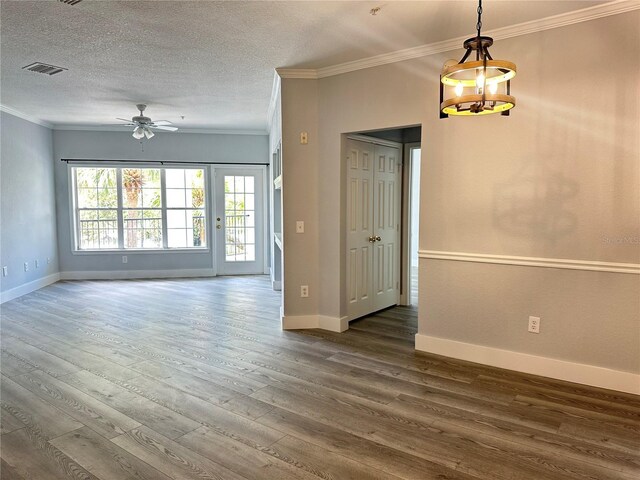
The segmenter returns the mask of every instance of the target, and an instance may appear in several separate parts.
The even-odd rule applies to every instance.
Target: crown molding
[[[166,133],[179,134],[183,133],[206,134],[235,135],[248,135],[265,136],[269,134],[266,130],[243,130],[239,129],[235,130],[215,129],[180,128],[175,132],[168,132]],[[53,130],[66,131],[91,131],[114,132],[124,132],[126,133],[132,131],[130,127],[106,126],[74,125],[56,124],[51,127]]]
[[[4,112],[27,121],[47,128],[52,129],[53,125],[47,122],[37,118],[24,113],[11,107],[4,105],[0,104],[0,111]]]
[[[285,68],[277,68],[276,70],[278,74],[281,78],[292,79],[315,79],[319,78],[317,69],[307,69]]]
[[[0,110],[11,115],[41,126],[54,130],[75,131],[93,131],[116,132],[128,132],[132,130],[128,127],[108,126],[73,125],[61,124],[53,124],[31,116],[13,108],[0,104]],[[187,128],[181,129],[175,132],[170,133],[185,133],[208,134],[233,135],[249,135],[264,136],[268,135],[267,130],[232,129],[228,129]]]
[[[277,72],[283,78],[312,79],[319,79],[364,69],[427,56],[452,50],[461,49],[461,45],[468,37],[468,35],[439,42],[409,48],[345,63],[314,69],[278,68]],[[553,29],[640,9],[640,0],[616,0],[610,2],[578,10],[484,32],[496,40],[505,39]]]
[[[183,133],[206,134],[233,135],[247,135],[264,136],[268,135],[268,131],[260,129],[234,129],[236,130],[228,129],[230,130],[222,129],[209,129],[187,128],[181,128],[176,132],[172,133]]]

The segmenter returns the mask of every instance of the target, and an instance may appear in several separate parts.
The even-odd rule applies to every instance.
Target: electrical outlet
[[[309,287],[306,285],[301,285],[300,290],[300,295],[302,298],[306,298],[309,297]]]
[[[29,271],[29,266],[28,262],[24,262],[24,271],[27,272]]]
[[[528,328],[528,332],[538,334],[540,331],[540,318],[538,317],[531,316],[529,317]]]
[[[122,263],[124,264],[128,263],[128,259],[127,256],[122,256]]]
[[[308,144],[308,133],[306,132],[301,132],[300,135],[300,143],[304,145]]]
[[[3,266],[2,269],[2,274],[4,277],[8,276],[8,268],[7,266]]]
[[[47,264],[50,264],[51,263],[51,259],[49,256],[47,259]]]
[[[34,263],[35,263],[35,268],[38,269],[39,267],[39,260],[36,259]]]

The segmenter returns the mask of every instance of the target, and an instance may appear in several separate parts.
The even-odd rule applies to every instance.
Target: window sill
[[[211,252],[209,248],[177,248],[173,249],[113,249],[91,250],[72,250],[72,255],[94,255],[117,254],[121,255],[136,254],[161,254],[178,253],[182,254],[187,253],[192,254],[201,253],[199,254]]]

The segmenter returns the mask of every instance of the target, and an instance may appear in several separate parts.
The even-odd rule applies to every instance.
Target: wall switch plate
[[[304,145],[308,144],[308,133],[306,132],[301,132],[300,135],[300,143]]]
[[[24,262],[24,270],[25,272],[29,271],[29,266],[28,262]]]
[[[124,264],[128,263],[128,259],[127,256],[122,256],[122,263]]]
[[[531,316],[529,318],[528,328],[528,332],[538,334],[540,331],[540,318]]]
[[[3,266],[2,269],[2,274],[4,277],[8,276],[8,268],[7,266]]]
[[[306,298],[309,297],[309,287],[306,285],[301,285],[300,290],[300,295],[302,298]]]
[[[35,263],[35,267],[36,269],[39,268],[39,260],[36,259],[34,263]]]
[[[296,221],[296,233],[300,234],[303,233],[304,233],[304,221]]]

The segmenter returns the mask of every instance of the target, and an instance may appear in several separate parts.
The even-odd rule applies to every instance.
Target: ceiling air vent
[[[83,0],[58,0],[62,3],[70,5],[75,5],[81,2]]]
[[[21,69],[25,69],[29,71],[50,75],[54,75],[62,72],[68,70],[65,68],[59,67],[39,62],[34,63],[24,67]]]

